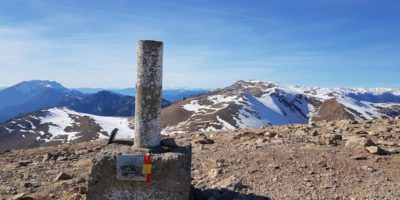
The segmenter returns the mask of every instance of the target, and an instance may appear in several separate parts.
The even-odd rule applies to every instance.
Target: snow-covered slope
[[[52,135],[52,137],[46,140],[50,140],[64,135],[68,137],[67,142],[73,141],[79,137],[80,132],[70,132],[66,131],[68,127],[78,126],[82,123],[78,121],[80,117],[86,117],[91,119],[93,123],[98,124],[101,128],[99,132],[97,132],[99,138],[103,139],[108,138],[109,134],[115,128],[119,129],[117,136],[117,138],[129,138],[133,136],[133,130],[129,126],[129,119],[120,117],[106,117],[80,113],[63,108],[54,108],[47,110],[48,114],[47,116],[38,118],[41,120],[41,124],[49,124],[49,131]]]
[[[107,139],[114,128],[118,128],[117,138],[129,138],[133,137],[134,130],[132,129],[133,125],[129,118],[119,117],[106,117],[80,113],[63,108],[51,108],[53,109],[44,110],[27,114],[19,117],[14,118],[0,126],[0,149],[21,148],[41,146],[79,142],[97,139]]]
[[[231,86],[200,96],[188,99],[173,105],[168,108],[164,109],[164,125],[167,131],[195,131],[222,130],[238,128],[255,127],[274,125],[283,125],[295,123],[306,124],[312,121],[327,120],[353,119],[353,120],[378,118],[384,116],[395,116],[400,114],[400,90],[396,89],[374,88],[375,89],[353,88],[312,88],[293,86],[260,81],[239,81]]]
[[[387,116],[392,117],[400,115],[400,91],[396,89],[372,89],[314,88],[302,87],[258,81],[239,81],[231,86],[178,102],[162,110],[163,133],[223,130],[230,130],[238,128],[257,127],[276,125],[283,125],[296,123],[301,124],[306,124],[313,121],[351,119],[349,120],[372,119]],[[133,136],[133,120],[128,118],[110,117],[104,117],[76,112],[68,109],[55,108],[43,110],[16,117],[0,125],[0,149],[21,148],[42,146],[85,141],[97,139],[108,138],[109,133],[115,128],[120,129],[116,137],[128,138]]]
[[[322,102],[334,99],[338,104],[342,105],[345,110],[352,116],[352,119],[360,120],[361,119],[372,119],[379,118],[383,116],[387,116],[392,117],[399,115],[400,95],[400,89],[378,88],[332,88],[334,89],[326,88],[316,88],[312,89],[308,88],[298,88],[305,94],[310,98],[314,98]],[[315,119],[318,119],[320,113],[316,112],[311,114],[315,115]],[[319,110],[324,109],[320,107]]]

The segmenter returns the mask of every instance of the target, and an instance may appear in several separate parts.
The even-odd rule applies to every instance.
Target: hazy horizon
[[[374,89],[372,88],[381,89],[400,89],[400,87],[378,87],[380,86],[372,87],[365,87],[361,86],[349,87],[344,86],[342,87],[327,87],[315,85],[307,85],[289,84],[280,82],[276,82],[265,80],[237,80],[240,81],[254,81],[271,82],[276,84],[302,87],[321,88],[333,88],[355,89],[359,88]],[[88,87],[82,86],[74,87],[70,87],[56,80],[24,80],[27,81],[54,81],[69,89],[80,89],[84,90],[87,89],[92,90],[90,89],[97,90],[95,89],[106,90],[120,90],[135,89],[135,86],[121,87]],[[192,90],[211,90],[228,87],[229,86],[237,82],[238,81],[236,81],[221,87],[210,88],[192,87],[177,87],[163,86],[163,90],[170,90],[168,89],[175,90],[183,89]],[[0,85],[0,89],[11,87],[25,81],[22,81],[8,86],[4,86]]]

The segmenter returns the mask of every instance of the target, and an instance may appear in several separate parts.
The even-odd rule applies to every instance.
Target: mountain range
[[[261,127],[275,125],[300,124],[309,124],[320,121],[351,120],[372,120],[377,118],[394,117],[400,115],[400,89],[370,88],[317,88],[293,86],[261,81],[239,81],[225,88],[214,90],[202,95],[190,97],[163,108],[162,112],[163,134],[203,131],[231,130],[239,128]],[[133,97],[102,91],[94,94],[79,96],[69,96],[62,101],[60,108],[43,109],[15,117],[0,125],[0,149],[32,147],[84,141],[102,138],[107,138],[112,129],[117,127],[120,131],[116,134],[122,137],[131,137],[134,131],[133,117],[106,117],[98,115],[107,115],[112,116],[116,113],[120,116],[132,116]],[[66,89],[67,93],[72,92]]]
[[[211,90],[208,89],[188,88],[167,88],[162,90],[162,98],[172,103],[176,102],[177,101],[182,100],[188,97],[195,96],[207,93]],[[114,89],[91,88],[90,88],[75,88],[73,89],[84,93],[89,93],[87,94],[93,93],[97,93],[97,92],[106,90],[109,91],[119,94],[131,96],[136,94],[136,92],[135,88]]]
[[[132,96],[120,94],[112,91],[100,90],[94,93],[84,93],[73,89],[69,89],[54,81],[31,80],[33,81],[25,81],[4,89],[0,91],[0,123],[12,118],[20,114],[56,107],[65,107],[80,112],[105,116],[132,116],[134,112],[134,97]],[[167,97],[175,101],[190,96],[200,94],[206,90],[179,90],[168,90],[164,92]],[[162,104],[162,108],[171,105],[170,101],[163,99]]]
[[[5,121],[19,114],[30,112],[41,109],[55,107],[61,102],[71,97],[79,96],[83,96],[83,94],[77,91],[67,89],[60,84],[56,82],[52,81],[25,81],[4,89],[0,91],[0,122]]]
[[[239,81],[228,87],[213,91],[207,94],[185,100],[172,105],[163,110],[165,130],[169,132],[192,131],[204,131],[223,130],[239,128],[258,127],[274,125],[301,124],[306,124],[324,120],[329,121],[346,119],[353,120],[366,120],[384,117],[392,117],[400,115],[400,89],[395,89],[373,88],[374,89],[356,88],[318,88],[302,87],[259,81]]]

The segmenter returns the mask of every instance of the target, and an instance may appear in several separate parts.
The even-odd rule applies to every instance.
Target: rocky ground
[[[400,119],[380,119],[360,122],[347,120],[332,122],[320,122],[309,125],[297,125],[266,127],[258,129],[244,129],[229,131],[173,135],[176,141],[189,140],[193,146],[192,175],[193,195],[194,199],[400,199]],[[6,151],[0,153],[0,199],[84,199],[87,188],[87,181],[93,155],[106,145],[104,140],[84,143],[60,145],[62,146]]]

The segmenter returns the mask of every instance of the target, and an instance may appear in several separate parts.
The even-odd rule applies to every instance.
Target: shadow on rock
[[[270,200],[270,198],[266,196],[262,196],[251,194],[244,194],[226,189],[207,189],[203,190],[196,188],[191,187],[191,200],[220,200]]]

